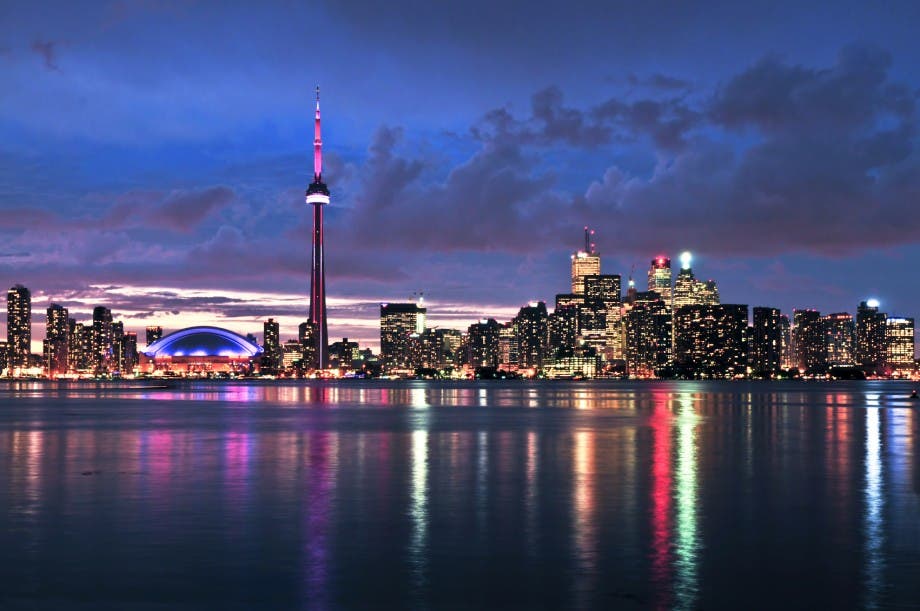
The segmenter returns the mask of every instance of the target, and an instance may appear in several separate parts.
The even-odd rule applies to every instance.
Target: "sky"
[[[920,85],[920,3],[685,2],[402,1],[340,0],[328,2],[5,2],[0,8],[0,284],[25,284],[33,292],[33,343],[44,337],[44,309],[52,302],[67,306],[78,320],[89,320],[94,305],[107,305],[130,331],[156,323],[168,331],[199,323],[260,335],[265,318],[280,320],[282,338],[294,337],[308,310],[311,214],[302,197],[312,177],[312,105],[317,84],[322,95],[325,178],[333,196],[325,218],[330,335],[378,345],[378,303],[409,300],[423,292],[431,325],[462,328],[482,317],[509,320],[523,304],[568,291],[570,253],[581,246],[584,225],[592,226],[604,273],[631,274],[642,288],[651,257],[692,251],[696,277],[718,281],[723,303],[854,312],[859,301],[876,297],[890,315],[920,316],[920,139],[917,132]]]

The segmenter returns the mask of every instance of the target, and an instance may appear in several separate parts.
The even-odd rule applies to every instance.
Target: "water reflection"
[[[882,547],[884,542],[883,525],[883,512],[884,508],[882,472],[880,413],[877,395],[867,395],[865,459],[865,517],[864,526],[865,548],[864,578],[866,585],[866,608],[878,608],[883,585],[884,559],[882,555]]]
[[[409,546],[409,553],[414,589],[417,594],[423,591],[425,585],[426,573],[428,518],[428,495],[427,491],[428,473],[428,455],[429,433],[425,430],[417,430],[412,432],[411,461],[411,481],[410,500],[411,538]]]
[[[655,608],[669,608],[671,604],[670,592],[672,583],[671,526],[672,500],[671,440],[671,414],[668,395],[656,392],[653,396],[654,405],[650,423],[652,429],[651,518],[652,522],[651,537],[652,562],[651,571]]]
[[[489,435],[485,430],[478,433],[476,448],[475,495],[476,519],[478,532],[483,532],[486,520],[488,500],[488,491],[487,487],[489,472]]]
[[[329,580],[332,540],[333,500],[338,439],[336,434],[321,432],[305,435],[301,441],[306,460],[305,469],[302,473],[304,493],[303,501],[304,515],[302,549],[303,558],[302,562],[304,591],[302,597],[307,609],[326,609],[332,607]]]
[[[675,587],[676,607],[682,609],[691,609],[695,607],[698,587],[697,580],[697,566],[700,543],[698,536],[697,515],[698,509],[697,486],[697,450],[696,429],[699,418],[695,413],[692,399],[685,394],[678,399],[677,430],[677,461],[675,491],[677,509],[675,550],[676,580]]]
[[[538,507],[538,470],[539,466],[538,439],[537,433],[533,431],[528,431],[526,441],[526,467],[525,502],[524,506],[525,512],[526,537],[527,553],[530,558],[536,553]]]
[[[176,389],[67,390],[55,387],[42,399],[41,385],[0,394],[0,563],[0,592],[29,602],[49,590],[56,600],[89,600],[98,594],[117,601],[129,590],[143,599],[217,599],[213,607],[342,608],[536,607],[781,608],[793,598],[799,607],[885,606],[920,595],[915,577],[920,546],[916,410],[903,404],[910,387],[879,385],[669,383],[661,384],[417,383],[199,385]],[[795,582],[770,577],[777,572],[809,577]]]
[[[574,441],[574,460],[572,477],[574,485],[573,497],[574,516],[573,533],[579,583],[575,583],[576,607],[584,607],[587,603],[590,592],[590,580],[597,568],[597,536],[595,518],[595,431],[580,430],[575,432]]]

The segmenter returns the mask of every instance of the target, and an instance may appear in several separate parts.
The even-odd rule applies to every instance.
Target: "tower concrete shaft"
[[[320,122],[319,90],[317,86],[315,118],[314,153],[314,178],[306,193],[306,203],[313,207],[312,261],[311,270],[311,291],[309,316],[312,350],[310,351],[313,362],[307,364],[318,369],[325,369],[328,365],[328,337],[326,311],[324,240],[323,207],[330,202],[329,190],[322,180],[322,146]]]

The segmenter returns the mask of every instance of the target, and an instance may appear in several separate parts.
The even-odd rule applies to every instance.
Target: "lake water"
[[[0,384],[0,609],[499,608],[702,608],[711,609],[920,608],[920,408],[906,398],[914,385],[894,382],[782,383],[731,382],[358,382],[190,383],[172,388],[16,383]]]

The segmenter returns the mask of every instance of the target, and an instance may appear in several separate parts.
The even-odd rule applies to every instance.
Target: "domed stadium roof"
[[[161,338],[148,345],[144,351],[145,355],[152,358],[193,356],[198,357],[231,357],[238,358],[255,356],[263,352],[263,348],[235,333],[218,327],[200,326],[183,329]]]

